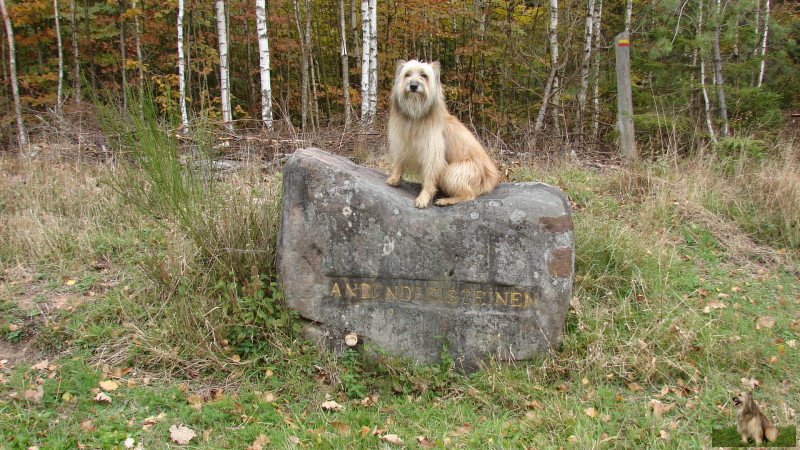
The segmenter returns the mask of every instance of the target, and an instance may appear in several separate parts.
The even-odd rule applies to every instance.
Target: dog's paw
[[[399,185],[401,180],[400,177],[389,177],[386,181],[386,183],[387,185],[395,187]]]
[[[430,198],[425,198],[419,197],[415,200],[415,204],[416,208],[420,208],[420,209],[429,207],[430,205]]]

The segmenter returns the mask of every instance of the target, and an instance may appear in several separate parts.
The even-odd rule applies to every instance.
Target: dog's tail
[[[492,191],[499,183],[499,173],[493,161],[487,157],[483,163],[481,181],[479,190],[481,191],[478,195]]]
[[[778,431],[776,427],[770,424],[769,426],[765,427],[764,432],[766,439],[771,442],[775,442],[778,436]]]

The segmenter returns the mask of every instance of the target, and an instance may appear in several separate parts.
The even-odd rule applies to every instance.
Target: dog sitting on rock
[[[392,159],[392,172],[386,182],[391,186],[398,186],[405,171],[415,172],[422,177],[422,191],[414,202],[417,208],[428,208],[438,189],[447,196],[435,201],[438,206],[452,205],[473,199],[494,189],[499,181],[498,170],[484,148],[470,131],[456,118],[447,111],[442,87],[440,83],[440,66],[438,62],[430,63],[412,60],[398,62],[394,84],[391,92],[388,131],[389,148]]]

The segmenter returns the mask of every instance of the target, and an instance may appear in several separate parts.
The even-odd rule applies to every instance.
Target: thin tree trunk
[[[256,18],[259,47],[259,56],[261,103],[262,120],[266,128],[271,131],[273,130],[272,95],[271,84],[271,75],[269,46],[268,33],[268,24],[265,0],[256,0]]]
[[[224,0],[216,0],[216,11],[218,42],[219,54],[220,76],[221,109],[225,127],[229,130],[233,130],[232,122],[231,103],[229,87],[228,43],[227,27],[227,23],[225,11],[225,4]]]
[[[369,114],[371,123],[374,124],[377,114],[377,93],[378,71],[378,62],[377,58],[378,50],[377,13],[377,0],[370,0],[370,28],[371,26],[370,35],[370,107]]]
[[[76,11],[77,7],[76,0],[71,0],[71,11],[70,15],[73,58],[73,76],[72,80],[73,88],[73,99],[76,104],[81,103],[81,91],[80,66],[78,40],[77,28]]]
[[[350,108],[349,77],[349,66],[347,40],[347,33],[345,17],[344,0],[338,0],[339,12],[340,38],[340,53],[342,76],[343,97],[345,121],[345,127],[349,126],[351,117],[350,116],[351,108]]]
[[[589,77],[593,35],[594,28],[593,24],[595,12],[595,0],[588,0],[586,21],[585,22],[585,29],[583,59],[581,66],[581,83],[578,95],[578,110],[577,127],[579,131],[583,130],[584,115],[585,111],[588,86],[589,86]]]
[[[370,5],[370,0],[361,0],[362,38],[361,45],[362,49],[361,62],[361,125],[365,127],[371,124],[372,120],[370,116],[370,77],[371,73],[370,64],[370,45],[371,39],[370,35],[372,28],[370,24],[371,15],[369,7]]]
[[[704,108],[706,123],[710,136],[713,142],[717,142],[716,133],[714,129],[710,102],[706,86],[705,75],[705,58],[703,57],[701,49],[697,48],[695,50],[695,54],[699,54],[700,64],[700,80],[704,103]],[[698,17],[697,34],[698,38],[702,34],[703,18],[703,0],[698,0]]]
[[[63,90],[64,68],[64,61],[62,40],[60,22],[60,12],[58,4],[58,0],[53,0],[54,13],[57,43],[58,59],[59,69],[58,76],[57,97],[56,112],[60,113],[63,100]]]
[[[762,8],[761,4],[761,0],[757,0],[757,5],[755,13],[755,25],[754,29],[755,39],[756,44],[754,46],[752,52],[752,57],[757,57],[759,50],[759,42],[761,38],[761,31],[760,25]]]
[[[632,18],[633,0],[626,0],[626,4],[624,24],[624,32],[630,36],[631,24]]]
[[[10,77],[5,57],[6,53],[7,54],[6,50],[7,40],[0,38],[0,66],[2,69],[2,86],[10,85]],[[10,110],[12,101],[10,95],[9,89],[3,89],[4,99],[4,110]],[[5,29],[5,25],[3,25],[3,32]]]
[[[722,61],[720,49],[720,39],[722,19],[722,11],[721,0],[717,0],[715,18],[715,28],[713,40],[714,68],[714,78],[716,87],[719,113],[722,122],[722,127],[721,134],[723,138],[729,136],[729,129],[726,99],[724,89],[724,82],[722,70]]]
[[[534,128],[535,133],[539,131],[543,125],[545,116],[550,103],[552,103],[551,110],[555,129],[560,135],[557,105],[558,101],[558,90],[559,82],[558,77],[559,53],[557,37],[558,15],[558,0],[550,0],[549,5],[550,18],[549,25],[549,38],[551,62],[551,68],[545,88],[545,92],[542,100],[542,104],[538,113]]]
[[[603,0],[597,0],[595,8],[595,18],[593,22],[594,32],[593,31],[594,45],[594,58],[592,71],[593,85],[593,106],[592,135],[596,141],[599,136],[599,127],[600,123],[599,119],[600,109],[599,97],[600,55],[601,24]]]
[[[139,101],[140,109],[143,108],[145,80],[143,54],[141,43],[141,34],[139,18],[139,13],[138,9],[134,15],[134,35],[137,58],[138,79]],[[137,0],[133,0],[132,5],[135,10]],[[141,7],[144,8],[144,3]]]
[[[119,7],[120,31],[120,42],[121,70],[123,105],[123,110],[127,111],[128,107],[127,82],[127,77],[126,64],[127,60],[126,39],[126,26],[124,16],[127,6],[125,0],[119,0]]]
[[[308,60],[309,60],[305,43],[305,35],[302,29],[300,13],[298,0],[294,0],[293,3],[295,16],[295,20],[301,49],[301,126],[303,130],[306,130],[308,116],[309,94],[309,67]]]
[[[18,142],[21,149],[27,147],[28,143],[27,135],[22,116],[16,68],[16,57],[13,30],[11,22],[6,7],[5,0],[0,0],[0,11],[3,17],[9,48],[9,70],[11,78],[11,82],[18,132]]]
[[[760,55],[761,59],[760,68],[757,85],[759,87],[761,87],[764,79],[766,64],[765,55],[767,50],[768,34],[769,27],[770,5],[770,0],[766,0],[765,3],[764,17],[763,38],[761,44],[761,51]]]
[[[189,125],[186,101],[186,84],[185,69],[184,50],[183,46],[184,42],[183,28],[184,8],[184,0],[178,0],[177,31],[178,72],[179,76],[179,101],[180,105],[182,129],[184,134],[188,133],[189,129]]]
[[[310,93],[310,103],[312,114],[311,120],[313,129],[316,130],[319,125],[319,107],[317,97],[317,79],[315,73],[315,64],[311,37],[312,29],[312,25],[311,20],[312,12],[310,8],[309,0],[305,0],[306,23],[304,33],[305,45],[308,57],[308,61],[310,73],[311,88]]]

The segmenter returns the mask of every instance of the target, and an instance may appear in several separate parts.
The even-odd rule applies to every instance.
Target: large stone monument
[[[299,150],[289,158],[284,170],[284,192],[280,233],[278,267],[288,305],[307,321],[308,335],[333,347],[344,346],[344,336],[358,336],[359,342],[420,363],[436,363],[445,348],[462,371],[476,370],[480,362],[493,357],[504,360],[524,360],[560,345],[571,295],[574,260],[573,226],[569,204],[561,190],[541,183],[502,183],[496,190],[473,201],[446,207],[414,208],[414,200],[420,189],[419,185],[404,182],[397,188],[385,185],[386,174],[356,165],[347,159],[314,148]]]

